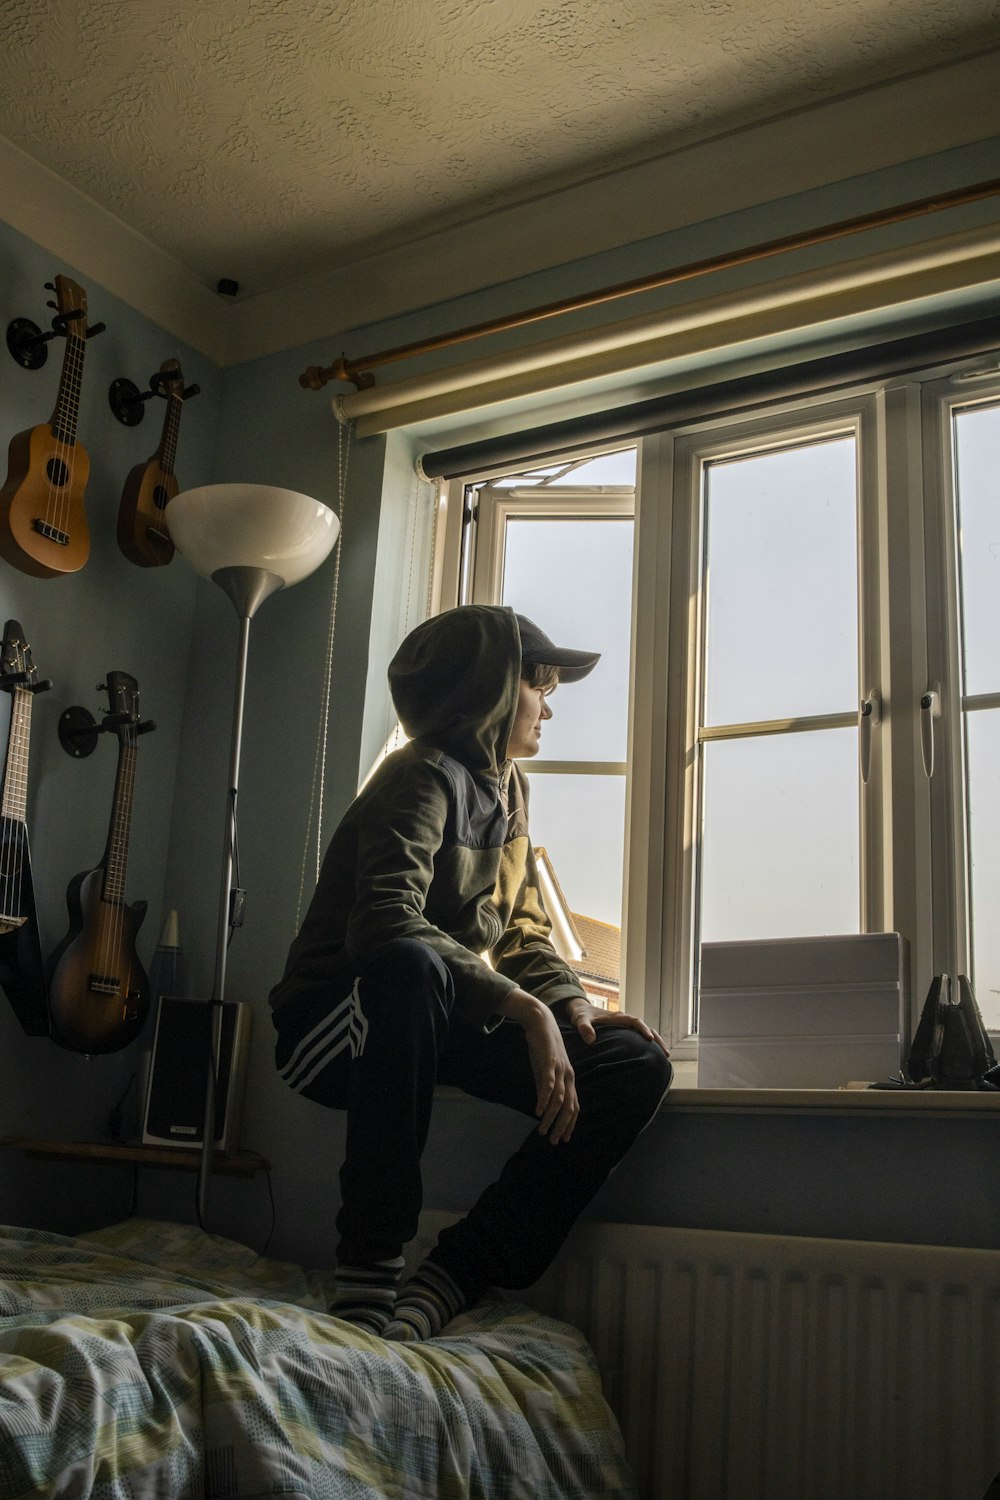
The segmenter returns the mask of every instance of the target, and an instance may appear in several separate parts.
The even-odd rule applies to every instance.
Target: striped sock
[[[333,1297],[329,1309],[331,1315],[371,1332],[381,1335],[393,1316],[393,1309],[404,1265],[403,1257],[399,1256],[365,1265],[338,1264],[336,1271]]]
[[[446,1270],[431,1259],[426,1259],[414,1275],[404,1286],[398,1295],[392,1320],[384,1329],[383,1338],[404,1342],[426,1341],[438,1335],[447,1323],[466,1307],[468,1299]]]

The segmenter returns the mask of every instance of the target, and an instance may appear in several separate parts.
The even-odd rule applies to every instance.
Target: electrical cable
[[[270,1165],[266,1164],[264,1168],[265,1178],[270,1202],[271,1220],[267,1236],[261,1249],[258,1253],[258,1258],[263,1258],[270,1244],[276,1228],[276,1207],[273,1190]]]

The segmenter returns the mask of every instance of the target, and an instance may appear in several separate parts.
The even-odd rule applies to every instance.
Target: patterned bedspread
[[[420,1345],[393,1345],[327,1316],[324,1278],[189,1227],[136,1219],[79,1239],[17,1228],[0,1229],[0,1500],[34,1497],[109,1500],[246,1500],[279,1496],[319,1500],[636,1500],[616,1420],[604,1401],[592,1352],[578,1331],[512,1302],[484,1302],[449,1325],[444,1337]]]

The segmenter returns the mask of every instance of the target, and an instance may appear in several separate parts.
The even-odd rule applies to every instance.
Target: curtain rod
[[[704,275],[752,263],[794,250],[807,248],[870,229],[884,227],[918,217],[975,202],[1000,193],[1000,178],[926,197],[895,206],[693,262],[647,276],[458,329],[442,335],[377,352],[351,360],[343,355],[328,367],[310,366],[297,378],[304,389],[320,390],[333,379],[354,384],[359,391],[374,385],[373,370],[387,364],[448,348],[462,342],[514,329],[566,313],[588,309],[613,300],[661,288]]]
[[[736,416],[800,395],[824,395],[874,380],[922,371],[960,359],[993,354],[1000,348],[1000,317],[990,317],[762,372],[649,399],[610,410],[424,454],[419,461],[418,472],[426,480],[478,477],[512,465],[539,465],[603,443],[632,439],[700,418]]]

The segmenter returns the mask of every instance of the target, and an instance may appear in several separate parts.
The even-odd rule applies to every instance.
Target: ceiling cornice
[[[998,53],[992,51],[735,131],[463,223],[444,223],[437,233],[235,302],[221,298],[192,272],[84,194],[9,142],[0,139],[0,177],[6,221],[88,281],[96,282],[220,366],[239,364],[592,255],[751,207],[1000,135],[1000,91],[996,87]]]
[[[232,309],[190,271],[74,186],[0,136],[0,184],[3,220],[56,257],[60,264],[52,269],[70,268],[85,282],[99,285],[220,366],[227,363]]]

